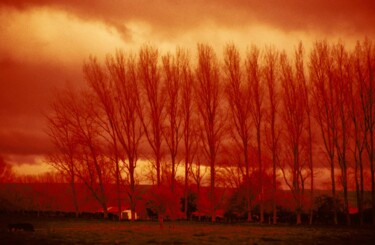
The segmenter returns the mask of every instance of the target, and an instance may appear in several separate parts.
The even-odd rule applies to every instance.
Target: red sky
[[[358,1],[310,0],[305,1],[295,0],[276,1],[240,0],[171,1],[163,0],[112,1],[102,0],[97,1],[85,0],[78,1],[50,0],[24,0],[19,1],[3,0],[0,5],[0,153],[8,163],[22,165],[25,171],[37,168],[27,168],[27,164],[40,164],[42,155],[50,150],[51,146],[45,133],[44,113],[48,112],[48,107],[54,92],[68,82],[74,86],[83,85],[82,63],[91,53],[102,58],[105,54],[114,52],[118,48],[136,51],[143,43],[152,43],[163,51],[172,50],[177,46],[189,48],[193,54],[197,42],[210,43],[220,54],[226,42],[234,42],[241,50],[245,50],[248,45],[255,44],[261,47],[270,44],[282,49],[291,50],[301,39],[308,48],[313,41],[323,39],[336,41],[340,39],[350,45],[366,36],[375,38],[375,1],[371,0]]]

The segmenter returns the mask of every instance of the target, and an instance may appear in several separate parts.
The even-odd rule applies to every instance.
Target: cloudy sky
[[[273,45],[281,49],[292,50],[298,41],[302,41],[308,49],[315,40],[326,39],[330,41],[342,40],[350,46],[357,40],[366,37],[375,38],[375,1],[371,0],[356,1],[348,0],[337,1],[333,0],[271,0],[267,1],[249,0],[192,0],[188,1],[170,0],[79,0],[17,0],[1,0],[0,5],[0,155],[8,162],[25,172],[39,171],[34,167],[42,162],[41,156],[50,150],[51,146],[44,132],[45,128],[43,113],[48,112],[48,106],[56,90],[67,84],[83,84],[82,67],[83,62],[91,53],[101,58],[119,48],[126,50],[137,50],[143,43],[152,43],[162,51],[174,50],[176,46],[187,47],[194,54],[197,42],[210,43],[220,54],[225,43],[234,42],[242,50],[253,43],[262,48],[266,45]]]

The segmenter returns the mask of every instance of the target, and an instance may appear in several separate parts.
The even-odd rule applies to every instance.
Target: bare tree
[[[305,123],[305,107],[306,103],[305,100],[303,83],[297,79],[293,73],[293,69],[285,53],[283,53],[280,58],[283,93],[283,118],[285,125],[286,150],[288,155],[286,161],[291,163],[289,165],[291,172],[292,184],[290,184],[286,177],[284,166],[282,169],[286,181],[291,190],[296,203],[297,224],[301,224],[302,200],[303,185],[302,174],[302,162],[301,157],[303,149],[302,139]]]
[[[310,226],[313,222],[313,214],[314,192],[314,174],[313,151],[313,145],[312,122],[312,118],[311,112],[312,114],[311,95],[311,84],[308,84],[307,79],[305,78],[304,55],[304,51],[302,43],[300,42],[296,51],[295,56],[296,79],[302,84],[303,88],[304,95],[305,101],[306,119],[307,141],[307,146],[308,164],[310,172],[310,205],[309,222]]]
[[[84,182],[94,197],[102,207],[104,214],[104,218],[108,217],[107,203],[108,199],[105,185],[111,180],[110,175],[112,166],[105,148],[106,148],[105,143],[101,137],[103,133],[97,120],[97,116],[95,112],[97,107],[97,104],[91,94],[83,93],[79,96],[85,97],[87,99],[80,100],[78,106],[76,105],[72,111],[76,115],[73,121],[73,126],[79,145],[79,153],[78,157],[80,164],[76,166],[76,173],[79,179]]]
[[[114,98],[115,96],[113,87],[115,86],[110,79],[105,68],[100,65],[96,58],[91,56],[88,61],[84,63],[83,70],[86,81],[98,100],[97,115],[98,122],[106,133],[103,139],[107,142],[109,147],[108,151],[112,153],[110,155],[115,166],[115,172],[114,174],[116,183],[118,212],[118,217],[121,217],[121,189],[120,185],[121,181],[120,162],[120,154],[118,144],[118,140],[116,135],[116,131],[118,128],[117,121],[118,123],[117,116],[118,111],[116,107]]]
[[[174,192],[175,186],[176,171],[178,166],[177,157],[179,145],[183,135],[181,132],[182,115],[181,104],[181,90],[184,68],[186,62],[186,58],[181,50],[177,50],[175,56],[168,54],[162,57],[164,72],[165,79],[166,105],[165,104],[167,126],[165,127],[163,131],[169,151],[171,159],[171,191]]]
[[[135,221],[136,195],[136,180],[135,171],[139,157],[140,145],[141,138],[144,132],[144,128],[139,114],[140,110],[140,103],[138,83],[137,68],[135,57],[131,55],[126,59],[124,52],[117,52],[115,56],[111,56],[107,57],[106,65],[112,82],[114,99],[116,99],[115,108],[117,109],[115,115],[114,127],[117,138],[124,152],[121,157],[124,161],[129,178],[128,183],[129,188],[128,195],[130,200],[131,212],[131,220]]]
[[[243,76],[241,68],[241,64],[240,55],[236,47],[232,44],[225,47],[224,60],[226,80],[227,94],[229,105],[231,110],[235,134],[238,136],[235,138],[243,153],[245,168],[245,172],[244,181],[246,184],[247,217],[247,221],[251,221],[250,177],[249,172],[250,170],[249,155],[251,116],[251,110],[249,84],[243,81]]]
[[[188,194],[189,174],[189,170],[194,157],[194,145],[196,145],[196,132],[193,114],[194,114],[193,94],[194,80],[187,52],[180,51],[181,53],[181,72],[182,80],[181,85],[182,89],[181,100],[181,113],[183,128],[184,155],[185,156],[184,181],[184,188],[185,204],[184,208],[188,206]],[[185,215],[188,220],[188,215],[187,208],[185,208]]]
[[[210,194],[212,222],[214,222],[216,218],[215,203],[215,169],[217,160],[217,156],[223,132],[224,125],[223,124],[223,117],[220,105],[221,83],[220,85],[219,68],[217,59],[212,47],[202,44],[198,44],[198,62],[196,72],[197,81],[196,86],[196,99],[198,111],[201,118],[201,134],[204,150],[209,162],[210,170]]]
[[[336,129],[337,111],[335,105],[334,98],[333,63],[329,47],[327,42],[316,42],[310,56],[310,78],[313,85],[313,101],[315,105],[314,108],[315,109],[314,114],[319,125],[322,138],[330,169],[331,187],[333,202],[333,220],[334,224],[338,224],[337,215],[336,190],[335,175],[335,143]]]
[[[74,135],[69,125],[66,120],[66,115],[64,110],[60,103],[52,103],[52,113],[47,116],[48,134],[52,142],[56,149],[56,152],[49,153],[46,159],[47,159],[47,163],[56,168],[61,175],[65,177],[69,184],[71,189],[73,199],[73,203],[75,208],[75,214],[77,218],[79,214],[79,208],[77,199],[76,182],[76,175],[75,171],[77,143],[75,139],[74,140]]]
[[[365,132],[365,147],[370,164],[371,179],[372,201],[372,221],[375,225],[375,157],[374,152],[375,148],[374,143],[375,121],[375,96],[374,98],[375,90],[374,80],[375,62],[375,49],[373,43],[367,39],[361,43],[359,41],[356,46],[355,53],[355,77],[359,84],[359,93],[361,104],[364,122]]]
[[[161,169],[162,147],[163,110],[165,102],[165,98],[162,94],[162,81],[160,78],[158,63],[159,54],[156,48],[149,46],[143,46],[139,52],[138,73],[143,90],[142,98],[141,100],[142,106],[140,109],[140,113],[146,137],[153,151],[155,164],[154,165],[156,172],[157,185],[160,186],[161,182]]]
[[[349,86],[351,80],[349,56],[342,43],[340,43],[332,47],[332,54],[334,62],[334,86],[335,106],[338,111],[337,115],[338,115],[336,128],[335,144],[339,164],[341,171],[341,181],[344,193],[344,211],[346,215],[346,221],[349,226],[351,224],[349,211],[348,192],[348,168],[347,151],[349,140],[349,133],[351,130],[349,108],[349,97],[350,99]]]
[[[209,199],[201,199],[206,208],[210,208],[213,222],[216,218],[216,209],[220,203],[215,189],[219,184],[243,188],[247,203],[246,210],[249,222],[251,218],[251,202],[254,194],[259,202],[260,222],[264,222],[264,209],[272,193],[273,224],[277,222],[277,191],[278,171],[282,171],[284,179],[291,190],[296,205],[297,223],[301,222],[304,190],[310,188],[309,224],[313,223],[314,184],[316,180],[313,152],[320,147],[324,150],[330,177],[333,204],[332,213],[333,223],[338,224],[337,184],[342,185],[346,220],[350,225],[349,206],[349,197],[351,161],[353,155],[354,178],[357,192],[360,223],[363,224],[364,197],[367,180],[372,189],[373,220],[375,224],[375,174],[374,157],[375,106],[374,91],[375,48],[371,41],[358,42],[352,54],[341,44],[330,45],[326,41],[316,42],[310,53],[308,69],[305,68],[304,51],[301,42],[295,51],[293,60],[271,47],[266,47],[264,54],[253,45],[242,62],[239,51],[234,44],[227,45],[224,50],[222,71],[213,48],[209,45],[199,44],[195,70],[192,70],[188,53],[178,48],[175,53],[160,56],[157,48],[146,45],[139,50],[138,56],[117,51],[114,55],[108,55],[103,65],[93,56],[84,64],[83,70],[89,89],[77,92],[68,89],[60,94],[54,103],[48,116],[48,133],[56,149],[46,160],[61,173],[71,185],[72,193],[76,196],[75,183],[79,181],[84,183],[106,214],[107,196],[106,183],[116,182],[119,216],[121,211],[123,188],[129,199],[134,220],[137,201],[137,183],[141,179],[136,174],[137,164],[141,155],[150,159],[150,171],[160,193],[177,193],[177,170],[184,161],[184,185],[185,207],[187,207],[189,178],[200,188],[205,170],[210,170],[210,186]],[[320,131],[319,143],[315,144],[314,130],[315,122]],[[3,169],[0,161],[0,179],[4,177],[9,169]],[[164,150],[168,157],[167,163],[163,164]],[[79,211],[78,203],[75,196],[76,215]],[[170,186],[161,185],[166,177]],[[141,150],[143,141],[148,142],[147,146]],[[371,180],[366,179],[367,170],[371,175]],[[268,172],[273,174],[268,182]],[[309,78],[304,74],[308,70]]]
[[[247,55],[246,62],[246,67],[247,81],[249,85],[250,89],[249,95],[251,99],[251,113],[253,122],[255,127],[256,135],[257,155],[257,159],[259,171],[259,188],[260,186],[259,195],[260,217],[260,223],[264,223],[264,213],[263,196],[264,192],[263,187],[263,174],[262,151],[262,132],[264,112],[263,100],[264,94],[264,86],[261,81],[261,68],[259,63],[260,61],[260,52],[258,48],[254,46],[252,47]]]
[[[272,184],[273,188],[272,192],[273,198],[272,203],[273,215],[272,220],[273,224],[277,223],[276,195],[277,189],[277,168],[279,164],[279,148],[280,128],[276,127],[278,120],[279,95],[277,84],[279,76],[279,53],[273,48],[270,47],[266,49],[265,57],[264,72],[265,79],[267,83],[269,102],[268,100],[267,127],[267,132],[270,132],[270,135],[267,140],[268,146],[271,152],[272,156]]]
[[[104,218],[108,218],[107,205],[107,198],[104,184],[109,182],[108,175],[111,167],[108,163],[108,157],[104,154],[103,147],[104,142],[100,141],[101,131],[97,121],[95,110],[95,104],[93,104],[95,100],[91,94],[83,91],[79,93],[71,90],[65,90],[62,94],[55,102],[54,107],[58,115],[66,126],[70,133],[76,145],[74,155],[75,164],[73,164],[75,176],[83,182],[90,191],[93,196],[102,207],[104,214]]]
[[[372,221],[375,225],[375,157],[374,153],[375,149],[374,139],[375,129],[375,87],[374,82],[375,60],[375,50],[374,46],[370,40],[364,40],[363,47],[365,51],[366,56],[365,60],[366,64],[365,74],[366,78],[365,86],[367,87],[366,93],[367,107],[365,110],[365,123],[368,133],[366,139],[366,148],[370,162],[371,180],[372,202]]]
[[[353,153],[355,161],[355,180],[357,201],[357,205],[359,213],[359,221],[360,225],[363,225],[364,193],[364,167],[363,162],[365,147],[366,136],[365,135],[366,131],[365,126],[364,114],[362,108],[362,103],[364,102],[361,95],[362,91],[362,83],[360,67],[361,60],[360,55],[359,45],[357,44],[356,48],[351,58],[351,67],[353,74],[353,82],[349,83],[350,101],[350,115],[352,120],[353,126],[353,133],[352,137],[354,141]]]

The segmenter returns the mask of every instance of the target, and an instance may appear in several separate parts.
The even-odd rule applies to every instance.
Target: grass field
[[[163,229],[160,229],[158,222],[150,222],[142,221],[133,223],[129,222],[119,222],[96,220],[70,219],[54,218],[44,218],[40,219],[23,217],[0,217],[1,224],[0,237],[0,244],[233,244],[315,244],[374,244],[375,240],[375,231],[373,227],[343,227],[323,226],[294,226],[282,225],[274,226],[270,225],[248,224],[217,224],[190,222],[165,222]],[[22,231],[10,232],[7,229],[7,225],[13,222],[29,222],[33,224],[35,228],[35,232],[26,232]]]

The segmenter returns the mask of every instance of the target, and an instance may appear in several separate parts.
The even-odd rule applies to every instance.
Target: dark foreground
[[[344,227],[322,226],[301,226],[245,224],[217,224],[190,222],[165,222],[163,229],[160,229],[159,224],[155,222],[140,221],[135,223],[94,220],[54,218],[45,218],[39,219],[27,217],[0,217],[0,244],[233,244],[328,244],[375,244],[375,229],[371,227]],[[19,231],[8,232],[8,224],[16,222],[31,222],[34,226],[35,232]]]

